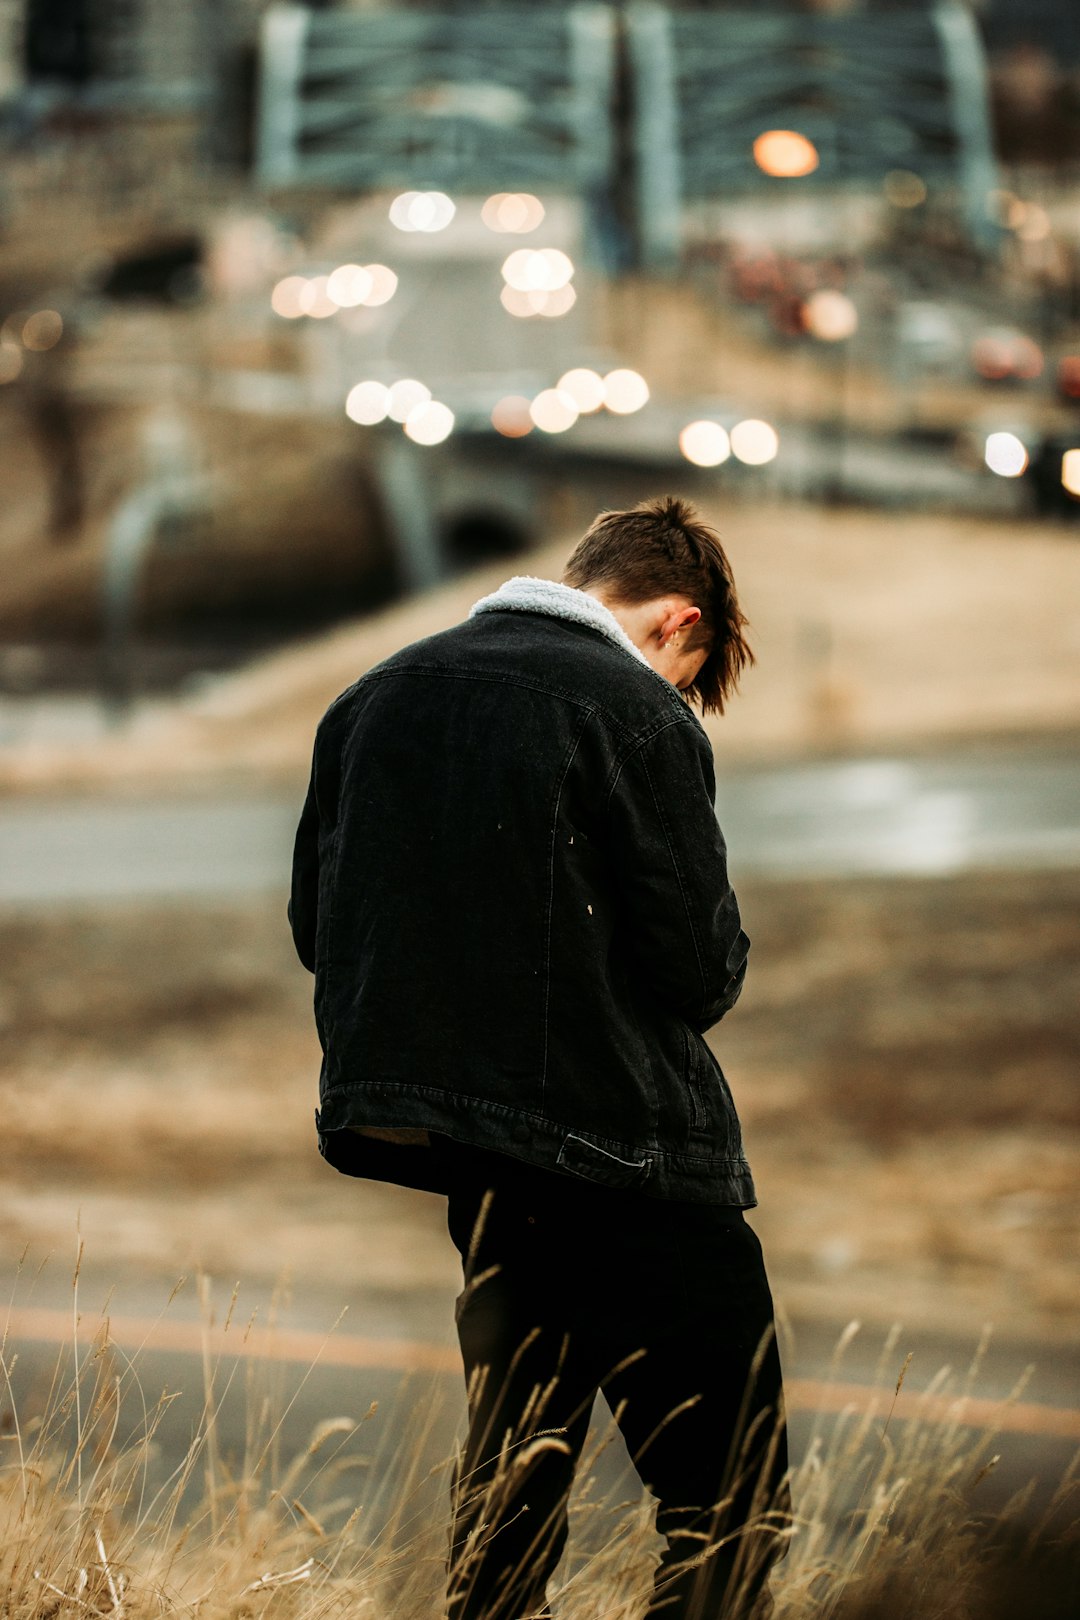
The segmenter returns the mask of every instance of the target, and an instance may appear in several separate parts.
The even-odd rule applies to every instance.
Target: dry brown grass
[[[355,1445],[376,1409],[321,1419],[294,1455],[281,1451],[282,1424],[310,1369],[276,1390],[276,1364],[248,1353],[247,1330],[230,1305],[222,1333],[210,1334],[209,1291],[203,1291],[205,1346],[199,1387],[157,1395],[142,1365],[111,1342],[106,1318],[91,1345],[74,1338],[41,1398],[18,1401],[19,1356],[5,1334],[0,1351],[4,1456],[0,1474],[0,1607],[17,1620],[143,1620],[201,1616],[214,1620],[314,1620],[346,1613],[381,1620],[436,1620],[441,1611],[449,1461],[432,1464],[425,1422],[401,1430],[389,1470],[358,1472]],[[792,1482],[794,1513],[786,1554],[773,1578],[777,1620],[869,1620],[900,1613],[912,1620],[1000,1620],[1022,1611],[1026,1620],[1072,1620],[1080,1553],[1075,1469],[1036,1511],[1024,1492],[993,1515],[980,1510],[979,1487],[995,1465],[994,1436],[964,1427],[963,1397],[978,1379],[978,1356],[960,1386],[943,1371],[912,1418],[894,1423],[892,1407],[906,1368],[880,1375],[878,1396],[867,1408],[821,1421]],[[609,1436],[601,1435],[583,1465],[573,1505],[572,1556],[556,1578],[559,1620],[639,1620],[657,1546],[647,1502],[604,1499],[593,1471]],[[247,1420],[242,1447],[230,1453],[217,1430],[222,1401],[241,1367],[247,1380]],[[185,1409],[191,1440],[162,1452],[162,1423],[174,1401]],[[71,1308],[79,1311],[77,1266]]]

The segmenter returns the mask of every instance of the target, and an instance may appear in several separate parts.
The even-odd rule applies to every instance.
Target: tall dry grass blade
[[[77,1432],[81,1433],[82,1426],[80,1384],[80,1368],[78,1339],[79,1315],[78,1307],[79,1281],[84,1251],[84,1246],[80,1231],[81,1211],[77,1218],[76,1241],[76,1259],[72,1282],[72,1337],[75,1366],[74,1400]],[[76,1451],[75,1458],[78,1506],[82,1509],[82,1490],[81,1451]]]
[[[901,1367],[881,1437],[881,1441],[884,1442],[907,1371],[914,1356],[914,1351],[909,1351]]]
[[[228,1308],[223,1326],[223,1334],[227,1334],[231,1324],[240,1289],[239,1279],[234,1285]]]
[[[95,1544],[97,1548],[110,1597],[112,1601],[114,1615],[120,1616],[122,1607],[119,1588],[108,1558],[100,1528],[96,1528],[94,1532]]]
[[[860,1319],[851,1319],[841,1333],[834,1348],[829,1364],[830,1374],[837,1371],[850,1344],[861,1330],[862,1325]]]
[[[218,1528],[218,1491],[219,1463],[217,1439],[217,1408],[214,1391],[214,1369],[211,1362],[210,1335],[213,1324],[213,1312],[209,1277],[200,1271],[197,1278],[197,1287],[200,1309],[201,1331],[201,1350],[205,1423],[204,1465],[207,1496],[212,1525],[216,1535]]]

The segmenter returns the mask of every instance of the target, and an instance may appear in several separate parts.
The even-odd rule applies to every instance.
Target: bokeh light
[[[537,228],[545,216],[545,210],[539,199],[531,194],[519,193],[499,193],[491,196],[485,201],[481,213],[483,223],[492,231],[508,234],[525,234]]]
[[[544,290],[556,291],[568,284],[574,275],[574,265],[568,255],[561,250],[553,248],[537,250],[544,267],[545,278],[542,283]]]
[[[271,306],[275,313],[286,320],[305,316],[324,318],[334,315],[341,309],[351,309],[361,305],[376,306],[386,303],[398,289],[398,278],[394,272],[382,264],[359,265],[350,263],[339,266],[329,274],[312,278],[296,275],[285,277],[276,284],[271,295]]]
[[[685,458],[695,465],[703,467],[714,467],[727,460],[731,452],[729,435],[722,425],[712,420],[702,419],[690,423],[683,428],[679,436],[680,449]]]
[[[620,367],[608,373],[603,379],[605,407],[613,413],[621,415],[630,414],[641,409],[649,399],[649,388],[644,378],[638,372]]]
[[[394,296],[399,284],[397,275],[393,270],[381,263],[372,263],[363,267],[372,278],[372,287],[364,301],[370,307],[382,306]]]
[[[1024,208],[1023,216],[1015,227],[1017,238],[1027,242],[1036,242],[1045,240],[1051,234],[1051,223],[1048,213],[1041,205],[1030,203],[1020,206]]]
[[[502,274],[507,285],[521,291],[554,291],[568,285],[574,273],[574,266],[568,255],[558,249],[550,248],[538,250],[523,248],[511,253],[503,263]]]
[[[386,419],[389,408],[389,389],[380,381],[366,380],[356,384],[347,395],[345,407],[347,416],[359,425],[374,425]]]
[[[0,327],[0,343],[21,347],[22,343],[22,334],[25,323],[29,318],[30,312],[25,310],[18,310],[7,316]]]
[[[1045,359],[1039,345],[1027,335],[1011,328],[995,328],[984,334],[973,344],[972,355],[973,365],[978,374],[989,381],[1020,380],[1033,380],[1042,374]]]
[[[1003,477],[1016,477],[1021,475],[1028,466],[1029,459],[1027,449],[1017,435],[1005,430],[988,434],[985,446],[985,463],[991,471]]]
[[[1080,355],[1065,355],[1059,362],[1057,374],[1057,384],[1060,393],[1068,399],[1080,399]]]
[[[387,413],[394,421],[405,423],[415,408],[431,400],[431,390],[424,384],[415,378],[399,379],[391,385],[388,395]]]
[[[570,283],[552,292],[534,289],[523,290],[505,283],[500,294],[500,302],[508,312],[518,318],[548,317],[555,318],[566,314],[576,301],[576,292]]]
[[[433,233],[445,229],[451,222],[456,212],[455,205],[448,195],[439,191],[408,191],[397,196],[390,205],[389,218],[396,227],[405,232]]]
[[[508,395],[498,401],[492,411],[491,422],[496,431],[506,438],[517,438],[524,437],[533,430],[534,423],[530,414],[530,401],[523,395]]]
[[[819,164],[819,155],[813,143],[801,133],[790,130],[772,130],[761,133],[753,142],[754,160],[765,173],[775,177],[792,178],[804,176],[816,170]]]
[[[921,176],[912,171],[901,169],[888,171],[884,179],[883,188],[887,201],[895,207],[904,208],[914,208],[922,204],[926,199],[928,192],[926,183]]]
[[[562,391],[568,393],[575,402],[581,414],[590,414],[599,410],[605,402],[605,388],[604,381],[598,373],[588,368],[574,368],[569,370],[558,380],[557,388]]]
[[[445,441],[455,426],[455,417],[449,407],[438,401],[430,399],[417,403],[409,412],[404,423],[404,431],[411,440],[422,445],[431,446]]]
[[[539,305],[535,313],[545,318],[558,318],[568,313],[575,303],[577,295],[572,284],[568,283],[552,291],[547,291],[534,296],[539,298]]]
[[[831,289],[821,289],[810,295],[803,307],[803,321],[806,328],[812,335],[824,341],[837,342],[852,336],[858,327],[858,314],[855,304],[844,292]]]
[[[308,280],[299,295],[299,301],[302,313],[316,319],[322,319],[336,314],[338,306],[328,291],[329,276],[321,275]]]
[[[1070,495],[1080,498],[1080,447],[1067,449],[1062,457],[1061,480],[1063,487]]]
[[[271,306],[274,313],[285,319],[297,319],[305,313],[300,300],[307,286],[307,279],[299,275],[290,275],[279,281],[275,286],[271,295]]]
[[[730,435],[731,450],[738,459],[748,465],[763,465],[775,459],[779,449],[779,437],[772,425],[762,419],[745,419],[732,428]]]
[[[373,278],[369,270],[357,264],[345,264],[336,268],[329,276],[327,282],[327,292],[332,301],[340,308],[351,308],[362,304],[366,301],[374,286]]]
[[[409,216],[409,211],[418,194],[414,191],[408,191],[395,197],[389,206],[389,219],[398,229],[408,232],[416,230]]]
[[[23,325],[21,337],[23,345],[29,350],[40,352],[49,350],[59,341],[63,331],[63,320],[58,311],[51,309],[43,309],[30,314]]]
[[[23,368],[24,362],[22,350],[13,344],[6,342],[0,342],[0,385],[12,382],[19,376]]]
[[[535,397],[530,407],[530,415],[535,426],[547,433],[560,433],[572,427],[580,415],[578,406],[570,394],[560,389],[545,389]]]
[[[504,309],[513,316],[524,319],[538,316],[545,299],[545,294],[522,290],[505,283],[501,290],[500,301]]]

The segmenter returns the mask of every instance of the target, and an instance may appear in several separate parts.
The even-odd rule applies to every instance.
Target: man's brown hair
[[[686,650],[711,649],[687,694],[699,702],[703,713],[724,713],[725,702],[734,695],[742,670],[755,659],[744,634],[748,622],[739,607],[729,562],[717,533],[702,521],[691,503],[674,497],[661,497],[625,510],[600,513],[570,556],[562,577],[564,583],[582,589],[598,587],[619,606],[632,606],[671,594],[682,595],[701,610],[701,619],[689,630]]]

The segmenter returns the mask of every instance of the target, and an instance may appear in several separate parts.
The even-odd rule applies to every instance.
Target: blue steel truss
[[[833,14],[790,11],[671,11],[657,4],[632,4],[625,13],[635,106],[636,208],[645,262],[669,263],[678,257],[684,203],[795,185],[828,188],[879,184],[890,170],[904,169],[955,191],[971,235],[984,246],[996,239],[988,195],[997,183],[991,139],[984,57],[972,15],[959,0],[942,0],[926,7]],[[753,161],[755,137],[774,128],[798,130],[813,142],[821,158],[817,171],[796,181],[770,178]]]
[[[829,14],[787,10],[670,10],[637,0],[623,9],[597,4],[447,12],[322,10],[284,4],[270,8],[263,23],[256,167],[265,186],[362,190],[398,185],[475,191],[525,189],[581,193],[595,218],[603,215],[629,171],[640,258],[651,266],[677,262],[686,203],[787,186],[832,187],[878,185],[889,170],[906,169],[954,193],[972,238],[985,247],[998,239],[988,195],[998,183],[991,142],[985,64],[973,17],[962,0],[938,0],[926,6]],[[753,162],[754,137],[771,128],[795,128],[813,140],[821,159],[816,173],[796,181],[769,179]],[[619,59],[626,62],[631,90],[629,126],[615,122]]]
[[[569,7],[436,13],[416,11],[313,11],[297,6],[273,6],[263,21],[257,151],[257,175],[266,186],[360,189],[397,185],[485,190],[543,189],[592,193],[608,184],[612,169],[612,99],[616,14],[602,5]]]

